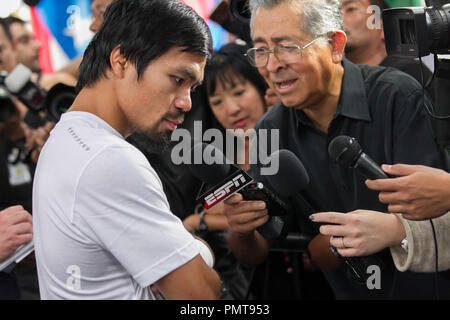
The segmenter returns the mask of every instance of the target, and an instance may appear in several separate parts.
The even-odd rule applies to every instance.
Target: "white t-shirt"
[[[33,190],[33,217],[34,239],[41,299],[152,299],[148,286],[189,261],[200,253],[203,245],[184,229],[182,222],[171,212],[159,178],[142,153],[124,140],[120,134],[104,121],[91,113],[83,112],[67,112],[53,130],[40,155],[35,175]]]

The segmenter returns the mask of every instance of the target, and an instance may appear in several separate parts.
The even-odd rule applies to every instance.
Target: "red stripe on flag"
[[[35,7],[31,7],[31,22],[33,30],[35,34],[36,39],[40,42],[41,46],[39,53],[39,59],[41,68],[43,73],[45,74],[54,72],[51,59],[50,48],[51,34],[47,27],[41,18]]]

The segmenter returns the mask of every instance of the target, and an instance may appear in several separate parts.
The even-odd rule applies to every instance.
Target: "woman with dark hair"
[[[229,43],[213,54],[206,66],[205,73],[204,84],[201,89],[206,101],[205,103],[212,115],[212,118],[217,121],[217,127],[227,133],[235,135],[237,139],[245,139],[245,163],[238,162],[234,159],[236,164],[238,164],[245,170],[249,170],[250,166],[248,161],[249,145],[248,132],[247,130],[253,129],[255,125],[267,110],[267,106],[264,97],[267,88],[267,84],[256,68],[250,65],[245,56],[247,46],[236,43]]]
[[[211,119],[211,127],[216,128],[222,131],[224,135],[232,133],[236,136],[236,139],[246,139],[245,146],[245,161],[248,160],[248,140],[245,134],[247,130],[253,129],[258,120],[263,116],[267,109],[264,98],[265,91],[267,86],[264,80],[259,74],[256,68],[251,66],[244,55],[247,49],[245,45],[234,43],[230,43],[223,46],[219,51],[215,51],[210,59],[206,64],[203,84],[199,89],[200,103],[205,109],[205,118]],[[191,228],[199,223],[198,217],[189,216],[185,221],[185,225]],[[223,230],[227,225],[225,216],[222,216],[224,223],[220,223],[217,227],[217,230]],[[246,171],[250,170],[250,165],[248,161],[242,163],[237,163]],[[240,155],[236,155],[235,162]],[[226,154],[225,150],[221,150]]]

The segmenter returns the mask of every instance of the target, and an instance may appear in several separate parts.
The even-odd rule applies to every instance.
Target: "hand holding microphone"
[[[388,165],[383,165],[384,170],[364,153],[355,139],[347,136],[338,136],[330,143],[329,150],[330,157],[341,164],[355,169],[360,174],[369,179],[366,183],[367,187],[373,190],[381,191],[379,197],[380,202],[387,204],[389,212],[402,214],[403,218],[414,220],[423,220],[440,216],[450,211],[450,174],[443,170],[419,165],[408,165],[404,164]],[[386,173],[398,177],[389,179]]]
[[[385,172],[398,177],[390,179],[366,180],[367,187],[373,190],[380,191],[379,198],[380,202],[387,204],[389,212],[401,213],[405,219],[416,220],[423,220],[438,217],[446,213],[450,210],[450,174],[444,170],[418,165],[395,164],[397,165],[382,165]]]
[[[322,235],[331,236],[330,243],[332,251],[345,262],[352,274],[358,282],[365,283],[368,276],[366,272],[367,267],[371,265],[377,265],[381,268],[383,264],[382,260],[374,254],[389,246],[399,244],[405,236],[405,231],[401,222],[397,216],[375,211],[365,210],[357,210],[349,213],[329,212],[324,212],[311,215],[311,220],[318,223],[327,223],[319,228]],[[374,161],[362,151],[361,147],[354,138],[346,136],[338,136],[331,141],[328,149],[330,157],[341,165],[355,169],[361,175],[369,179],[383,179],[388,177]]]
[[[189,166],[190,170],[195,176],[213,187],[199,197],[207,209],[225,200],[227,215],[231,230],[242,233],[250,233],[256,228],[266,238],[277,238],[281,233],[285,222],[279,217],[287,212],[287,206],[279,196],[287,197],[303,189],[309,182],[309,178],[301,162],[291,151],[283,150],[274,152],[269,158],[269,162],[277,156],[279,163],[279,172],[273,176],[265,176],[270,188],[260,181],[256,181],[240,168],[230,163],[220,151],[211,145],[203,144],[196,144],[191,151],[195,154],[211,154],[220,163],[209,161]],[[235,195],[238,191],[242,195]],[[268,213],[269,217],[265,217]]]

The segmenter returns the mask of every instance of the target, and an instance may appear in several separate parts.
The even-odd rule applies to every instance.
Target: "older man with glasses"
[[[337,136],[344,135],[356,138],[367,155],[380,164],[402,163],[423,164],[435,167],[443,167],[439,151],[434,139],[430,120],[425,112],[422,88],[413,78],[393,69],[354,64],[343,58],[346,36],[343,30],[342,8],[340,0],[250,0],[251,30],[254,47],[247,52],[248,58],[275,90],[281,102],[268,112],[254,129],[279,129],[280,149],[289,149],[299,157],[309,174],[310,182],[308,188],[290,199],[292,219],[286,219],[287,228],[294,226],[313,237],[308,249],[312,259],[323,271],[337,299],[384,299],[433,298],[435,294],[432,274],[420,275],[397,271],[386,248],[400,246],[406,235],[401,216],[387,213],[387,207],[378,200],[378,194],[364,186],[365,179],[351,169],[339,165],[327,155],[328,144]],[[258,202],[242,201],[242,196],[238,194],[226,200],[227,215],[230,226],[228,240],[232,250],[240,260],[248,264],[256,264],[264,260],[271,246],[271,240],[264,237],[255,229],[272,221],[266,209],[260,207]],[[330,249],[331,244],[341,256],[357,255],[365,256],[377,253],[375,270],[379,270],[375,283],[371,283],[370,265],[363,264],[362,276],[369,280],[360,284],[350,276],[350,269]],[[351,223],[344,233],[341,225],[321,226],[310,219],[310,215],[322,211],[345,217]],[[333,223],[332,218],[321,216],[322,222]],[[450,296],[447,289],[440,292],[441,296]],[[251,170],[260,169],[255,164]]]

